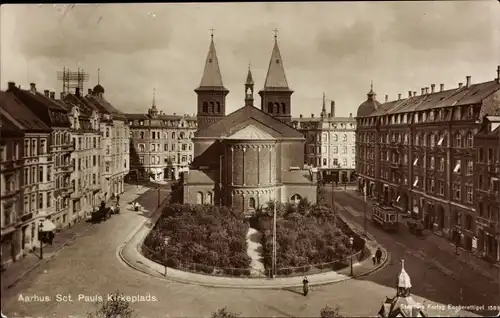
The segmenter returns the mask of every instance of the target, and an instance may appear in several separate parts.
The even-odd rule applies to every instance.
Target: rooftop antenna
[[[274,31],[274,35],[275,41],[277,41],[278,31],[278,29],[276,28],[272,31]]]
[[[210,30],[211,32],[211,36],[212,40],[213,40],[215,28],[214,30],[213,26]]]

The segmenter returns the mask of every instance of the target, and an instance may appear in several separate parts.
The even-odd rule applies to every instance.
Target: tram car
[[[377,202],[373,207],[372,216],[372,220],[373,222],[387,231],[398,231],[399,223],[399,212],[395,207],[383,205]]]

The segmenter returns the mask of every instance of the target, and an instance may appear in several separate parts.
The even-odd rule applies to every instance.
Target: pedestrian
[[[380,264],[382,255],[382,251],[380,247],[378,248],[377,249],[375,256],[377,260],[377,263]]]
[[[375,265],[377,261],[376,256],[373,256],[372,259],[374,265]]]
[[[308,286],[309,284],[307,277],[304,277],[303,282],[302,280],[303,286],[303,295],[306,296],[307,296],[309,288]]]
[[[118,193],[116,197],[117,198],[116,202],[117,206],[119,203],[120,197]]]

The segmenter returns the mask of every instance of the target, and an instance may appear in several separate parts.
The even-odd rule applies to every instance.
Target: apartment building
[[[329,175],[333,176],[333,180],[339,182],[349,182],[354,181],[355,161],[355,141],[356,121],[351,114],[347,117],[335,117],[335,101],[330,101],[330,112],[327,113],[325,95],[323,95],[323,104],[319,117],[313,114],[309,117],[306,117],[301,114],[299,118],[292,118],[292,126],[302,132],[306,138],[305,150],[305,160],[304,164],[318,168],[321,176],[325,178]]]
[[[442,83],[438,91],[434,84],[421,89],[420,95],[415,91],[408,91],[408,98],[402,98],[400,93],[397,100],[381,103],[377,101],[375,92],[370,89],[367,100],[360,105],[357,112],[356,149],[356,171],[359,176],[358,183],[360,191],[366,187],[368,195],[393,205],[423,221],[426,227],[454,241],[460,240],[464,247],[472,250],[478,234],[476,223],[478,216],[474,194],[474,177],[477,167],[477,153],[474,143],[474,137],[481,127],[486,116],[500,116],[500,67],[497,68],[497,79],[473,85],[470,75],[466,77],[465,85],[460,82],[457,88],[445,90]]]
[[[97,110],[87,103],[78,90],[76,94],[66,93],[61,100],[57,102],[67,109],[69,118],[71,123],[71,138],[75,148],[71,155],[71,159],[72,163],[75,168],[71,176],[71,186],[73,190],[71,197],[72,220],[76,222],[84,218],[90,214],[93,208],[98,206],[102,199],[103,192],[102,192],[100,164],[102,156],[101,140],[102,134],[100,130],[100,116]],[[51,98],[55,95],[50,92]]]
[[[51,128],[42,121],[33,113],[12,93],[0,91],[0,109],[1,121],[0,156],[1,230],[2,254],[1,265],[17,260],[22,255],[26,255],[38,242],[38,226],[40,221],[53,214],[54,208],[52,201],[54,188],[53,175],[53,162],[49,151]]]
[[[30,83],[30,90],[24,90],[15,86],[15,83],[9,82],[7,91],[13,94],[36,115],[36,117],[52,129],[51,135],[47,142],[47,158],[53,160],[47,171],[55,186],[49,197],[46,198],[47,202],[44,207],[55,205],[55,211],[49,210],[51,214],[46,216],[56,225],[58,229],[65,227],[69,224],[71,215],[70,202],[70,196],[73,190],[70,182],[72,173],[74,168],[71,161],[71,154],[74,148],[70,135],[71,124],[66,109],[61,106],[52,99],[37,91],[35,83]]]
[[[131,153],[130,160],[131,161],[130,178],[137,180],[153,180],[158,181],[178,179],[180,173],[188,171],[189,165],[192,161],[194,152],[193,143],[191,139],[197,129],[197,120],[195,116],[181,115],[168,115],[158,111],[154,96],[153,102],[151,107],[146,114],[126,114],[130,131],[130,149]]]
[[[475,191],[474,195],[475,199],[477,240],[477,249],[487,258],[494,261],[500,261],[500,116],[486,116],[483,125],[475,137],[474,144],[476,149],[476,153],[474,187]]]
[[[104,192],[103,200],[109,200],[115,195],[123,193],[125,177],[129,172],[130,166],[129,157],[130,159],[129,142],[129,129],[125,115],[108,102],[104,96],[105,89],[102,85],[98,84],[84,97],[85,101],[92,105],[100,114],[99,124],[101,133],[100,146],[103,151],[100,164],[101,178],[101,185]]]

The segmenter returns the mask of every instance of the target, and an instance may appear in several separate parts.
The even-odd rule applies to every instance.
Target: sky
[[[379,100],[396,99],[399,92],[406,96],[409,90],[420,92],[420,88],[444,83],[446,88],[455,87],[469,75],[473,83],[493,80],[500,61],[500,2],[495,0],[480,1],[333,2],[283,3],[208,3],[51,5],[21,4],[1,5],[0,10],[0,87],[5,90],[9,80],[24,88],[34,81],[38,90],[49,89],[60,93],[63,84],[57,78],[57,72],[66,67],[76,72],[79,67],[89,73],[89,80],[84,86],[85,91],[97,84],[100,68],[100,83],[105,89],[105,98],[122,111],[128,113],[145,113],[152,103],[153,89],[156,89],[156,106],[165,113],[194,114],[197,106],[194,90],[200,83],[213,27],[216,47],[224,84],[231,91],[227,97],[227,114],[244,105],[244,84],[249,63],[252,68],[256,92],[263,87],[274,39],[273,29],[278,28],[278,40],[289,86],[296,92],[292,95],[292,115],[319,116],[324,92],[328,102],[335,99],[337,116],[355,115],[358,105],[364,101],[372,80]],[[256,94],[256,107],[261,105]]]

